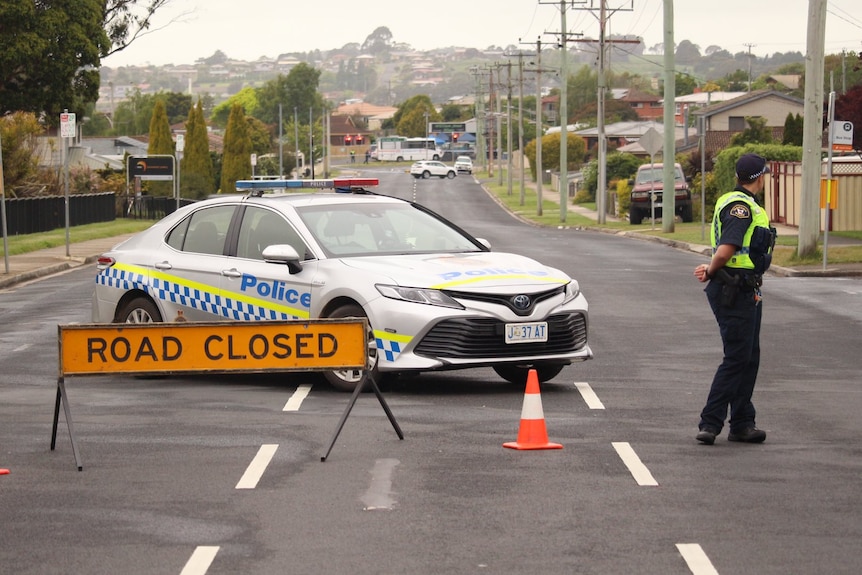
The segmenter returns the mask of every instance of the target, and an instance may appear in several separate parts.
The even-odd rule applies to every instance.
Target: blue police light
[[[270,190],[301,189],[324,189],[349,190],[353,188],[375,186],[379,185],[379,178],[339,178],[335,179],[317,179],[313,180],[291,179],[261,180],[236,180],[236,190],[241,191]]]

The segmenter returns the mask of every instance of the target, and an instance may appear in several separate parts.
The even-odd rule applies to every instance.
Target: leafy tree
[[[758,143],[767,144],[772,143],[773,140],[770,128],[766,124],[768,119],[761,117],[746,117],[745,119],[748,126],[745,130],[732,136],[730,142],[730,146],[741,146],[751,143]]]
[[[560,146],[561,138],[560,133],[556,132],[542,137],[542,170],[559,169],[560,163]],[[571,169],[576,167],[583,162],[586,151],[586,141],[581,137],[569,132],[567,142],[567,167]],[[525,147],[524,153],[530,162],[530,169],[534,182],[537,176],[536,140],[532,139]]]
[[[38,167],[38,158],[36,152],[36,137],[44,133],[44,128],[32,112],[17,112],[4,116],[0,116],[0,138],[2,162],[2,175],[7,190],[12,197],[16,197],[15,188],[25,183],[36,174]]]
[[[682,64],[692,64],[698,62],[701,56],[699,47],[688,40],[683,40],[676,46],[675,57],[676,61]]]
[[[393,123],[398,134],[407,137],[425,137],[427,128],[426,119],[427,113],[427,122],[438,122],[442,118],[433,105],[429,96],[425,95],[417,95],[407,100],[399,106],[392,119]]]
[[[788,113],[784,126],[784,132],[782,142],[783,145],[801,146],[803,141],[804,125],[804,121],[801,115],[797,113],[794,118],[793,113]]]
[[[250,178],[252,174],[251,160],[250,156],[252,152],[252,142],[243,108],[238,102],[232,106],[224,138],[224,148],[221,178],[220,193],[233,193],[235,189],[237,180]]]
[[[147,155],[174,155],[174,145],[169,124],[164,101],[161,99],[156,99],[149,130],[149,143],[147,151]],[[157,181],[155,182],[148,182],[148,189],[154,196],[173,196],[173,182],[167,182]]]
[[[675,73],[675,95],[678,96],[693,94],[697,86],[697,80],[691,75],[689,74]]]
[[[361,46],[362,52],[373,54],[379,54],[387,52],[391,49],[393,36],[390,30],[385,25],[377,28],[369,35]]]
[[[607,155],[606,160],[606,186],[616,180],[628,180],[632,175],[636,173],[638,167],[642,162],[635,156],[631,154],[614,152]],[[593,160],[583,169],[584,177],[584,183],[590,199],[595,199],[595,195],[598,188],[598,169],[597,160]]]
[[[862,84],[850,88],[844,95],[842,95],[836,98],[835,105],[835,112],[834,116],[837,121],[848,121],[854,123],[853,140],[853,146],[854,150],[862,150]]]
[[[47,2],[34,2],[30,0],[4,0],[0,5],[0,114],[16,111],[26,111],[44,114],[49,125],[59,125],[59,114],[65,109],[79,114],[83,113],[85,103],[98,100],[100,57],[109,51],[110,41],[103,27],[102,15],[105,2],[100,0],[86,0]]]
[[[186,125],[185,147],[181,164],[181,195],[187,198],[202,199],[213,193],[214,187],[213,166],[209,148],[208,134],[204,116],[202,103],[199,98],[197,105],[190,108]]]
[[[224,127],[228,124],[229,118],[232,113],[234,105],[238,104],[243,108],[244,114],[254,115],[258,106],[258,91],[251,86],[247,86],[237,93],[215,107],[212,112],[210,119],[213,125],[220,127]]]

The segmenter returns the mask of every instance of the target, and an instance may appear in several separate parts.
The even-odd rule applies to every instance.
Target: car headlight
[[[376,284],[377,290],[385,297],[398,300],[416,303],[460,309],[465,308],[455,300],[439,290],[423,288],[419,288],[380,284]]]
[[[579,283],[575,280],[571,280],[566,286],[564,304],[576,298],[580,294]]]

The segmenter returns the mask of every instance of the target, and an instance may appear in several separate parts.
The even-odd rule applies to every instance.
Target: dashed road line
[[[399,460],[395,459],[380,459],[375,461],[375,465],[371,472],[372,478],[369,488],[363,496],[362,501],[364,505],[364,510],[387,510],[391,509],[395,502],[392,497],[392,478],[395,467],[399,464]]]
[[[182,570],[180,575],[204,575],[208,570],[220,548],[219,546],[198,546],[195,550]]]
[[[308,395],[312,389],[312,385],[308,384],[298,385],[296,390],[288,400],[282,410],[286,412],[293,411],[298,411],[300,408],[303,401]]]
[[[257,454],[248,467],[236,486],[236,489],[254,489],[259,481],[278,448],[278,444],[263,444],[260,448]]]
[[[658,484],[648,469],[641,461],[631,446],[628,442],[613,442],[612,445],[631,473],[638,484],[642,486],[657,486]]]
[[[590,409],[604,410],[605,408],[601,401],[587,382],[574,382],[574,384],[580,393],[585,402]]]
[[[676,546],[689,568],[693,575],[718,575],[718,571],[715,569],[710,560],[699,544],[689,543],[684,544],[676,544]]]

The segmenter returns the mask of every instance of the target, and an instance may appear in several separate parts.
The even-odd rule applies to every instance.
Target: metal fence
[[[143,196],[135,197],[119,196],[112,192],[92,194],[74,194],[69,196],[69,226],[77,226],[87,224],[113,221],[118,218],[157,220],[177,210],[177,202],[176,198]],[[65,227],[65,196],[48,196],[31,198],[6,198],[5,203],[7,234],[11,236],[45,232]],[[179,205],[184,206],[194,201],[181,199]]]

